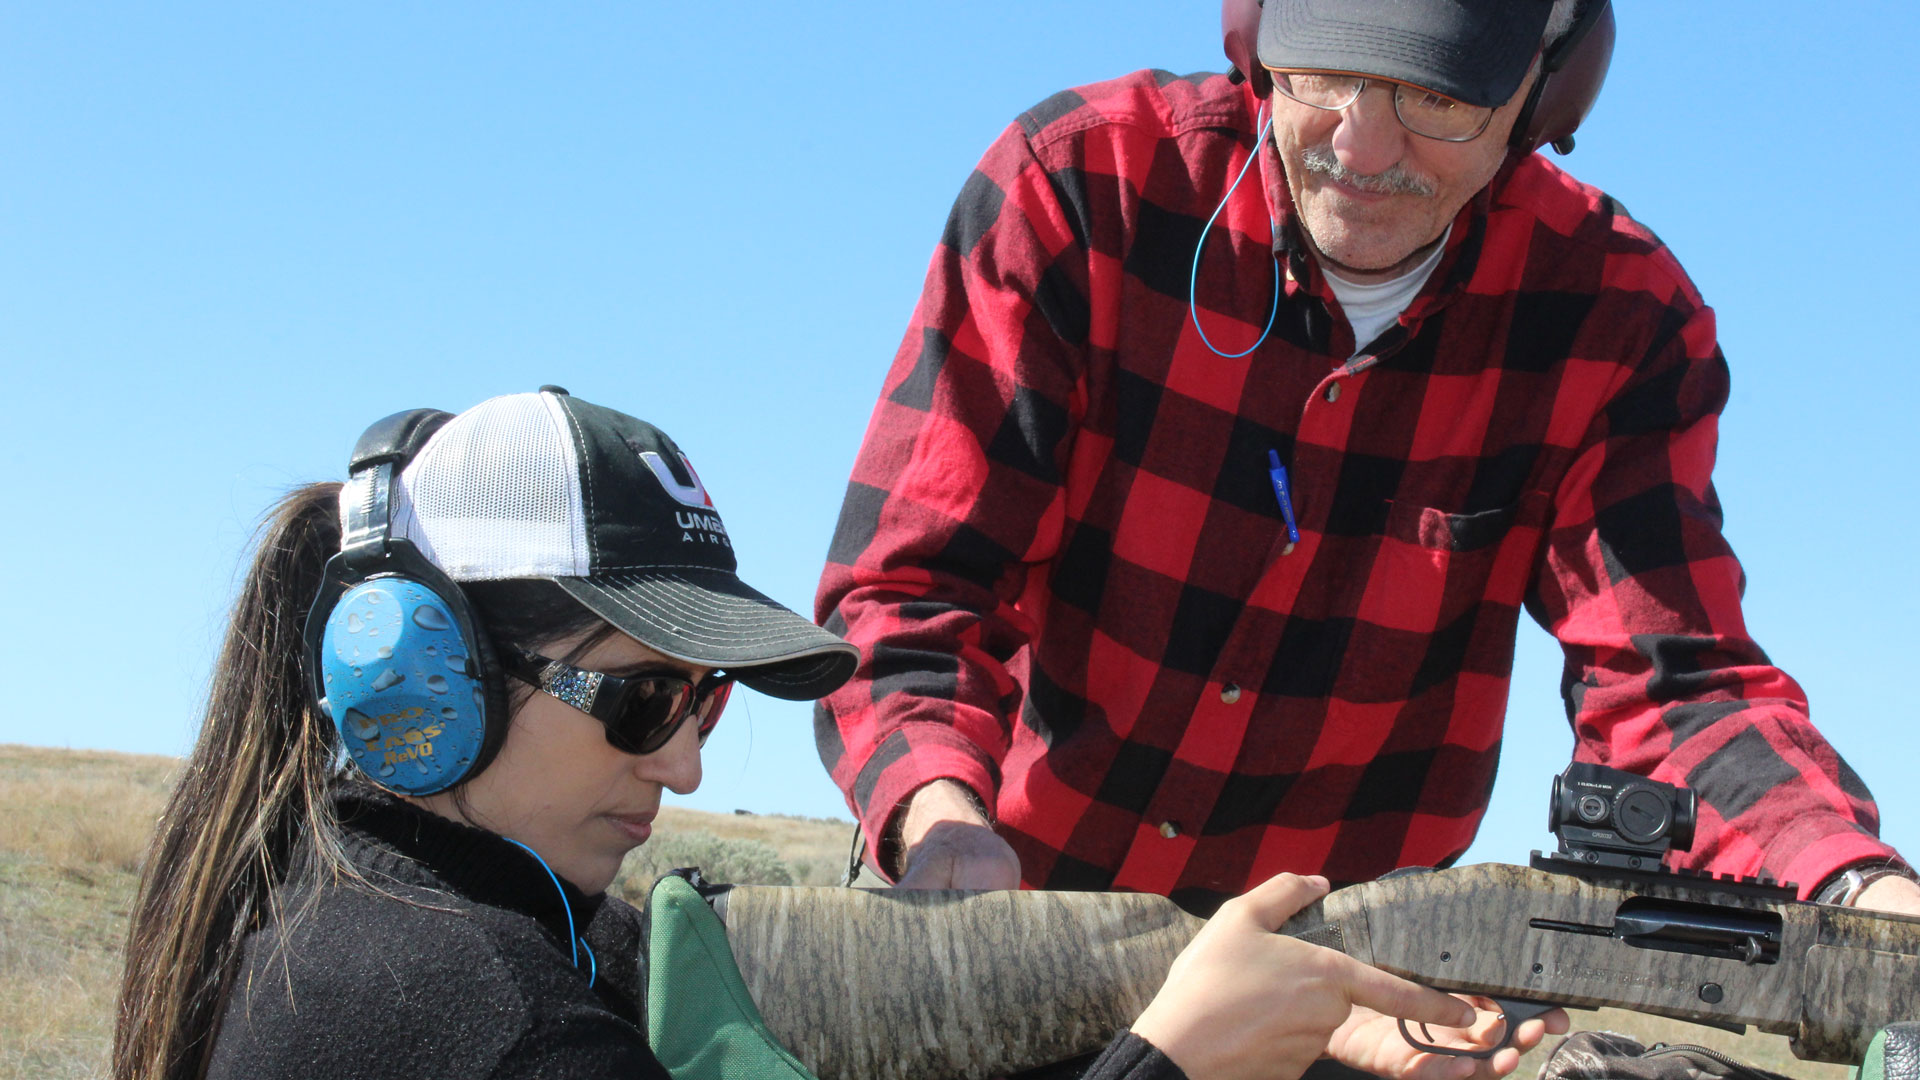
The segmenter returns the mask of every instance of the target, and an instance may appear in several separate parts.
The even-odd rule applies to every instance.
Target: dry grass
[[[103,1077],[110,1039],[112,1009],[126,920],[146,840],[161,809],[176,763],[173,759],[0,745],[0,1080]],[[851,823],[768,815],[723,815],[668,807],[659,817],[657,839],[705,833],[737,846],[762,845],[776,853],[798,884],[836,881],[845,860]],[[1839,1066],[1812,1065],[1792,1059],[1782,1037],[1728,1033],[1627,1012],[1573,1012],[1575,1030],[1612,1029],[1646,1042],[1695,1042],[1796,1078],[1842,1080],[1848,1073]],[[1519,1075],[1529,1075],[1546,1055],[1536,1052]]]
[[[771,847],[791,869],[794,884],[835,884],[844,872],[853,826],[850,821],[753,814],[723,815],[670,807],[663,809],[657,823],[662,834],[702,831],[732,839],[757,842]]]
[[[176,763],[172,759],[0,745],[0,988],[0,1079],[104,1076],[125,925],[146,841],[165,799]]]
[[[177,761],[171,758],[0,745],[0,851],[32,856],[72,874],[137,873],[155,820],[170,788]]]

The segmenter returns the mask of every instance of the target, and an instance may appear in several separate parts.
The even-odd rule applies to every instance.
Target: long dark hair
[[[341,853],[338,826],[327,793],[343,767],[337,730],[309,703],[302,630],[328,558],[340,548],[337,481],[297,488],[274,505],[260,528],[257,546],[213,671],[204,722],[148,849],[127,940],[111,1063],[115,1080],[197,1080],[204,1076],[222,1010],[248,933],[280,915],[278,896],[298,846],[309,845],[303,866],[323,876],[358,878]],[[464,585],[487,634],[497,643],[541,644],[598,627],[612,630],[550,582],[521,580]]]

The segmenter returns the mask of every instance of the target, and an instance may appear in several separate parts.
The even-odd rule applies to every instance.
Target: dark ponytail
[[[245,936],[271,915],[295,844],[309,836],[320,872],[342,868],[336,829],[326,792],[338,755],[338,734],[308,703],[301,633],[327,559],[341,545],[336,502],[341,485],[329,482],[300,487],[276,504],[265,523],[213,673],[204,723],[148,851],[129,932],[111,1059],[115,1080],[197,1080],[205,1071],[212,1039]]]

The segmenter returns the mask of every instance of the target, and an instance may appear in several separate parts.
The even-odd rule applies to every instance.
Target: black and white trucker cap
[[[775,697],[804,701],[826,695],[850,678],[858,662],[856,648],[742,582],[727,531],[693,466],[670,438],[650,424],[546,386],[539,392],[491,398],[445,423],[412,460],[394,485],[393,536],[408,539],[455,582],[525,578],[551,580],[618,629],[665,656],[732,672],[748,687]]]

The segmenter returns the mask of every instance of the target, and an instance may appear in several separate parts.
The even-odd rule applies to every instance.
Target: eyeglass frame
[[[670,742],[689,718],[701,715],[702,707],[711,700],[711,714],[704,717],[697,731],[701,747],[717,725],[738,676],[722,670],[713,670],[697,681],[681,675],[663,672],[622,676],[586,669],[519,648],[501,649],[504,670],[532,687],[602,722],[607,743],[627,754],[645,755],[657,752]],[[676,684],[691,691],[677,715],[647,731],[642,738],[632,741],[620,727],[630,696],[643,691],[641,684],[649,682]]]
[[[1377,76],[1362,75],[1352,72],[1317,69],[1285,69],[1266,67],[1275,91],[1303,106],[1327,112],[1343,112],[1353,106],[1370,85],[1376,83],[1393,89],[1393,109],[1397,122],[1411,134],[1436,141],[1460,144],[1476,141],[1488,130],[1499,106],[1474,106],[1420,85]],[[1408,124],[1400,110],[1400,92],[1402,88],[1425,93],[1472,108],[1485,109],[1481,124],[1471,135],[1450,138],[1419,131]],[[1286,88],[1286,77],[1292,75],[1325,75],[1353,78],[1358,81],[1353,96],[1339,106],[1320,105],[1298,98]]]

